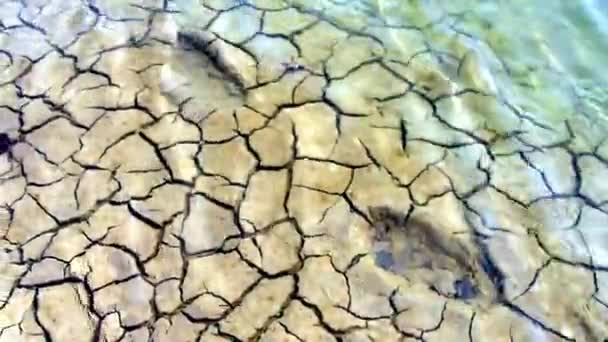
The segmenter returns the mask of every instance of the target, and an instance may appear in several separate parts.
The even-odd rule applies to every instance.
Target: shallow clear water
[[[608,106],[608,37],[608,5],[602,0],[553,1],[377,0],[0,0],[0,341],[602,341],[608,339]]]

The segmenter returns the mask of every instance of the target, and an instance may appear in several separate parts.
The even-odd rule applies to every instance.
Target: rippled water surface
[[[0,341],[604,341],[608,339],[608,133],[607,120],[608,5],[600,0],[546,1],[348,0],[0,0]]]

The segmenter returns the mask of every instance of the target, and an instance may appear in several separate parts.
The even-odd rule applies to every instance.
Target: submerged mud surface
[[[608,337],[608,190],[604,181],[608,173],[607,131],[586,99],[576,92],[553,103],[560,113],[544,114],[542,100],[524,97],[528,82],[505,84],[517,69],[487,37],[468,32],[467,16],[438,0],[436,18],[391,10],[386,1],[159,1],[1,1],[0,17],[0,341],[562,341],[600,341]],[[558,79],[561,73],[547,65],[541,75]],[[416,10],[416,0],[402,7]]]

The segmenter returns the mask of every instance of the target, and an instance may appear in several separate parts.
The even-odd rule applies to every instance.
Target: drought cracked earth
[[[534,93],[526,81],[499,87],[491,80],[516,76],[515,67],[492,53],[492,44],[460,26],[466,15],[446,9],[430,22],[416,16],[409,25],[374,12],[379,9],[364,1],[291,2],[276,0],[191,2],[188,14],[169,1],[21,1],[0,2],[0,175],[0,341],[562,341],[599,341],[608,337],[608,215],[608,145],[602,138],[607,130],[593,116],[585,96],[570,93],[548,104],[563,111],[554,117],[531,114],[544,106],[537,100],[525,103],[522,93]],[[538,72],[559,81],[559,72],[548,67]],[[467,45],[486,52],[485,67]]]

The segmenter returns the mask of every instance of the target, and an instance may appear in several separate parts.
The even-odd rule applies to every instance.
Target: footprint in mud
[[[386,207],[373,207],[368,209],[374,225],[375,240],[374,245],[376,266],[404,276],[409,279],[426,283],[433,289],[447,296],[464,300],[474,299],[480,293],[478,279],[485,276],[478,271],[477,263],[478,257],[476,251],[458,238],[452,237],[442,232],[436,227],[415,217],[410,217]]]
[[[231,110],[242,106],[246,100],[246,87],[251,86],[253,77],[247,74],[246,63],[230,60],[239,55],[239,51],[232,51],[236,48],[228,46],[211,35],[203,31],[192,31],[184,30],[177,33],[177,49],[173,50],[171,61],[163,66],[161,73],[161,91],[174,103],[181,103],[187,100],[192,101],[195,108],[202,108],[205,113],[218,109]]]

